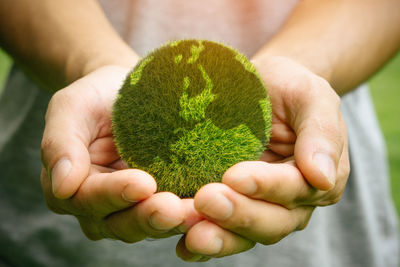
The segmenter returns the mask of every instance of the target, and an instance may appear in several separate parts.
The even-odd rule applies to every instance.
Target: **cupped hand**
[[[146,172],[135,169],[127,169],[125,165],[121,160],[114,145],[111,128],[111,111],[114,99],[127,74],[129,69],[116,66],[105,66],[93,72],[54,94],[49,104],[46,116],[46,123],[42,143],[42,159],[43,165],[41,177],[42,187],[47,204],[55,213],[70,214],[78,219],[82,229],[86,236],[94,240],[105,238],[119,239],[126,242],[136,242],[148,237],[159,238],[170,236],[187,230],[191,225],[200,219],[194,209],[192,200],[182,200],[172,193],[155,193],[157,188],[155,180]]]
[[[347,139],[345,125],[340,110],[340,98],[330,86],[328,82],[301,65],[287,58],[275,57],[255,59],[254,62],[267,86],[273,109],[272,132],[271,142],[259,161],[238,163],[230,168],[224,175],[221,183],[208,184],[199,190],[194,199],[195,209],[207,219],[194,225],[180,241],[177,246],[177,255],[185,260],[205,260],[210,257],[221,257],[249,250],[257,243],[268,245],[275,243],[294,231],[303,229],[307,224],[315,207],[334,204],[338,202],[344,190],[350,170],[349,165]]]

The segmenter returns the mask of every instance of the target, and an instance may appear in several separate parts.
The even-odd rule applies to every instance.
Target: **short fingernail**
[[[214,219],[223,221],[227,219],[232,215],[233,211],[233,205],[223,194],[219,193],[218,193],[208,201],[204,206],[199,209],[208,216]]]
[[[132,203],[136,203],[138,202],[137,197],[134,190],[134,185],[132,184],[128,184],[123,190],[121,194],[122,198],[126,201]]]
[[[223,243],[222,239],[218,237],[214,237],[209,243],[207,248],[207,252],[211,255],[219,254],[221,252]]]
[[[57,192],[67,176],[68,176],[71,170],[72,166],[71,161],[66,158],[61,158],[54,166],[51,173],[52,187],[53,193]]]
[[[320,170],[332,185],[335,185],[336,171],[335,164],[331,157],[324,153],[318,152],[314,154],[313,159],[314,163]]]
[[[257,192],[258,188],[257,184],[251,176],[245,175],[246,176],[239,177],[235,180],[233,182],[231,185],[235,190],[243,194],[249,195],[253,195]]]
[[[155,212],[150,216],[149,221],[150,226],[156,230],[164,231],[166,230],[170,230],[170,229],[175,227],[181,223],[181,221],[177,220],[177,219],[166,216],[158,212]]]

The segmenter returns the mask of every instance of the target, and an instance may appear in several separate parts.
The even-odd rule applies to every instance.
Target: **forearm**
[[[0,43],[13,57],[16,62],[38,83],[44,88],[54,91],[61,88],[91,71],[103,65],[114,64],[129,66],[135,63],[137,56],[123,41],[113,29],[107,20],[96,0],[87,0],[83,1],[77,0],[42,0],[38,1],[24,0],[10,0],[0,3]]]
[[[288,57],[304,65],[315,73],[325,78],[338,93],[342,94],[352,89],[364,81],[380,68],[397,50],[400,45],[400,17],[397,13],[400,9],[400,1],[396,0],[302,0],[291,16],[278,34],[257,53],[255,59],[261,62],[271,56],[283,56]]]

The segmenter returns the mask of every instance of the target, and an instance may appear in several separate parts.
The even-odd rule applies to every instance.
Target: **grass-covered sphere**
[[[121,157],[130,167],[142,169],[155,177],[159,191],[171,191],[181,197],[192,197],[200,187],[208,183],[221,181],[222,174],[231,166],[241,161],[258,159],[269,140],[271,121],[271,108],[266,89],[255,68],[244,55],[229,47],[214,42],[202,40],[183,40],[169,43],[153,51],[140,61],[126,79],[119,93],[113,108],[112,123],[116,146]]]

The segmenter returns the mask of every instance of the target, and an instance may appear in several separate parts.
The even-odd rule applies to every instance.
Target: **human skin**
[[[271,145],[259,161],[238,163],[225,173],[222,182],[204,186],[193,199],[182,200],[170,193],[155,193],[156,185],[153,178],[140,170],[125,169],[113,145],[110,124],[111,105],[120,82],[138,58],[111,28],[95,1],[55,1],[45,0],[35,3],[25,0],[18,0],[0,4],[0,21],[1,42],[23,68],[40,84],[53,91],[77,80],[52,96],[46,116],[46,125],[42,145],[43,170],[41,178],[44,194],[49,207],[56,212],[72,214],[77,217],[85,234],[91,239],[114,238],[129,242],[136,242],[148,237],[165,237],[181,232],[186,233],[177,245],[177,255],[188,261],[201,261],[213,257],[222,257],[250,249],[255,243],[272,244],[294,231],[304,228],[311,216],[314,207],[334,204],[339,200],[345,186],[349,171],[349,167],[345,127],[340,111],[340,95],[354,88],[382,66],[398,50],[400,39],[399,0],[346,0],[337,1],[305,0],[300,3],[278,34],[257,53],[252,60],[267,85],[274,110]],[[62,41],[56,39],[58,46],[53,46],[49,32],[57,32]],[[38,12],[44,12],[49,23],[38,23]],[[24,32],[28,24],[31,30],[28,38]],[[16,16],[3,16],[6,10]],[[95,30],[102,26],[106,29],[100,32]],[[59,23],[65,20],[78,23]],[[85,39],[76,38],[77,33]]]

